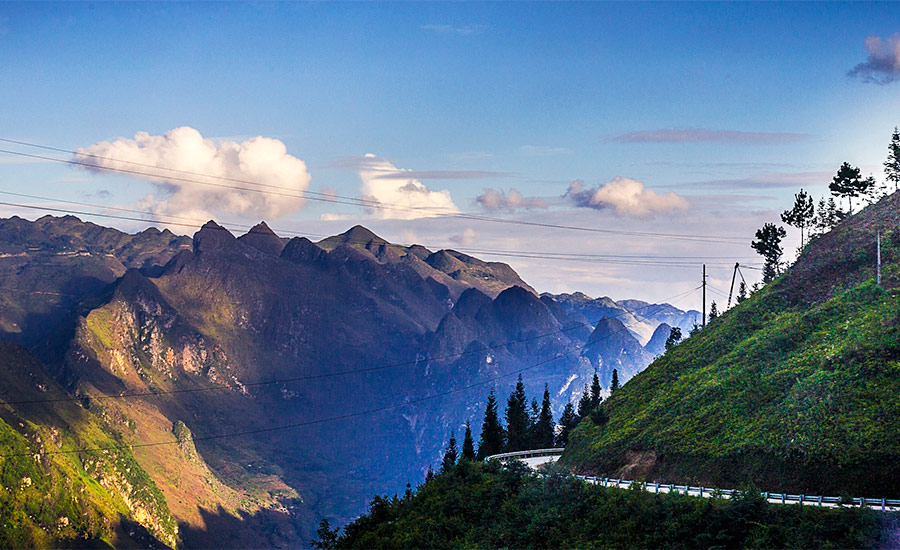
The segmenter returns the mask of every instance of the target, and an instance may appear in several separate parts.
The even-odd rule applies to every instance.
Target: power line
[[[693,235],[607,229],[548,223],[445,211],[427,207],[411,207],[371,200],[307,191],[303,191],[251,181],[154,166],[153,168],[189,175],[199,176],[216,180],[238,182],[248,185],[255,185],[266,189],[243,187],[162,174],[145,172],[124,168],[116,168],[70,159],[63,159],[15,151],[0,149],[0,153],[61,163],[93,169],[146,177],[154,179],[184,182],[242,191],[246,191],[339,204],[428,214],[432,217],[449,217],[468,220],[570,230],[597,233],[706,242],[716,242],[730,244],[744,243],[745,239],[741,237],[728,237],[704,235]],[[62,152],[146,167],[146,164],[87,154],[18,141],[0,138],[1,141]]]
[[[421,361],[439,361],[483,352],[501,348],[514,344],[528,342],[587,327],[594,327],[589,323],[579,323],[577,325],[522,339],[509,341],[473,350],[433,357],[418,358],[414,360],[360,369],[355,369],[322,374],[254,382],[237,385],[224,385],[212,387],[190,388],[171,390],[149,391],[115,395],[106,395],[34,400],[10,401],[3,401],[4,404],[11,405],[38,404],[64,402],[80,402],[86,399],[96,400],[117,399],[192,393],[211,391],[219,391],[288,383],[379,371],[403,366],[416,365]],[[647,304],[649,305],[606,318],[618,318],[635,312],[653,307],[663,308],[665,304]],[[670,300],[679,301],[699,288],[699,287],[663,299],[663,303]]]
[[[243,431],[197,437],[190,437],[189,442],[205,441],[265,433],[315,425],[377,413],[409,405],[423,402],[458,393],[489,384],[500,380],[550,363],[573,353],[580,351],[615,335],[611,334],[604,338],[600,338],[594,341],[557,355],[549,359],[512,371],[454,389],[396,403],[362,411],[308,421]],[[173,440],[125,445],[53,451],[42,453],[48,455],[75,454],[85,452],[93,452],[113,450],[122,450],[180,444],[180,440]],[[0,458],[8,458],[26,456],[32,456],[33,453],[14,453],[1,455]],[[665,306],[661,305],[660,310]]]
[[[698,261],[702,257],[684,256],[633,255],[616,255],[575,253],[529,252],[494,249],[475,249],[464,247],[459,247],[454,250],[472,253],[510,257],[527,258],[630,265],[656,265],[666,267],[694,267],[698,262],[689,262],[696,257]],[[163,220],[108,214],[40,205],[0,201],[0,205],[73,215],[92,216],[122,220],[173,225],[194,228],[204,227],[200,221],[192,218],[175,217],[194,221],[196,223],[176,222]],[[88,203],[50,198],[5,191],[0,191],[0,194],[7,194],[80,205],[139,214],[153,214],[145,211],[116,207],[109,207]],[[278,230],[279,233],[308,237],[328,238],[324,235],[290,230]],[[253,227],[246,225],[222,222],[219,227],[207,227],[211,229],[228,231],[227,226],[249,229]],[[346,243],[368,244],[369,241],[349,239]],[[716,266],[731,265],[725,261],[709,263]],[[741,258],[743,257],[722,256],[717,258]],[[171,217],[163,213],[162,217]]]

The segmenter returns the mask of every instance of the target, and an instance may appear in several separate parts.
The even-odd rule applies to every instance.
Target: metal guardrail
[[[818,506],[840,505],[853,506],[864,506],[879,509],[883,511],[900,511],[900,499],[878,499],[858,497],[852,498],[847,501],[841,497],[767,492],[760,493],[768,502],[781,504],[796,503],[802,504],[807,503]],[[630,488],[634,483],[638,483],[645,491],[672,493],[676,492],[703,497],[731,499],[739,491],[732,489],[720,489],[697,486],[654,483],[645,483],[629,480],[591,476],[575,475],[579,479],[606,487],[623,488]]]
[[[836,506],[840,505],[876,508],[882,511],[900,511],[900,499],[880,499],[857,497],[852,498],[848,501],[841,497],[797,494],[766,492],[759,493],[769,502],[782,504],[797,503],[801,505],[807,503],[818,506]],[[628,488],[637,483],[646,491],[669,493],[679,492],[684,494],[710,498],[721,498],[730,499],[739,491],[732,489],[721,489],[698,486],[655,483],[647,483],[630,480],[579,475],[573,476],[587,482],[605,487]],[[505,461],[512,459],[523,459],[548,456],[561,456],[564,448],[549,448],[505,453],[487,456],[484,461],[494,460]],[[538,473],[544,477],[546,473]]]
[[[547,448],[545,449],[541,449],[521,451],[497,454],[486,457],[483,461],[496,460],[505,461],[511,459],[521,459],[548,456],[561,456],[565,448]]]

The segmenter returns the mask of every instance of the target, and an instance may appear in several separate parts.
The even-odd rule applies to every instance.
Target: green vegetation
[[[111,435],[97,416],[72,401],[49,402],[0,407],[0,528],[0,547],[41,547],[74,544],[135,544],[127,541],[122,524],[139,525],[149,533],[146,540],[155,539],[169,545],[177,543],[178,528],[160,491],[118,438]],[[11,344],[0,343],[0,379],[5,390],[20,400],[54,399],[66,394],[44,372],[42,366],[23,349]],[[78,452],[71,451],[86,448],[93,450]]]
[[[822,494],[896,498],[900,493],[900,368],[900,314],[897,289],[900,253],[895,227],[900,197],[893,195],[849,218],[829,233],[814,238],[795,265],[789,271],[667,353],[613,395],[602,405],[609,417],[607,422],[582,421],[572,433],[562,463],[575,470],[635,479],[732,487],[751,481],[766,490]],[[885,260],[884,289],[874,284],[874,230],[883,230],[882,256]]]
[[[314,545],[321,548],[651,548],[733,548],[740,547],[771,548],[803,547],[810,548],[859,548],[878,547],[881,528],[878,513],[868,510],[769,505],[755,492],[749,491],[732,500],[706,499],[677,495],[655,495],[636,487],[626,490],[595,487],[572,477],[554,474],[542,479],[519,462],[502,468],[495,460],[486,464],[465,462],[401,497],[374,497],[369,512],[347,526],[340,536],[324,521]]]

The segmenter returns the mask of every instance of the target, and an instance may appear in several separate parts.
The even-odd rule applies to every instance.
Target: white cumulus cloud
[[[259,136],[242,141],[216,141],[205,138],[194,128],[183,126],[157,136],[139,131],[133,139],[123,138],[101,142],[77,150],[75,159],[93,171],[104,172],[104,168],[122,169],[141,173],[130,175],[150,181],[157,189],[157,193],[148,195],[141,202],[141,206],[155,213],[207,219],[221,215],[275,219],[294,213],[306,202],[297,195],[308,189],[310,177],[305,162],[289,154],[280,140]],[[279,187],[267,189],[254,184]],[[197,182],[208,182],[216,185],[207,185]]]
[[[689,205],[686,199],[672,192],[661,194],[657,193],[651,189],[646,189],[642,182],[629,178],[617,177],[611,181],[595,188],[585,188],[584,183],[580,180],[573,181],[564,196],[572,201],[576,206],[603,210],[610,209],[621,215],[636,217],[646,217],[654,214],[686,210]]]
[[[476,197],[475,201],[487,211],[491,212],[502,210],[513,212],[520,208],[528,210],[535,209],[546,209],[548,206],[544,200],[536,197],[525,197],[517,190],[512,188],[507,192],[491,188],[486,188],[482,194]]]
[[[380,219],[413,219],[431,217],[459,212],[448,190],[432,191],[420,181],[408,175],[404,174],[405,170],[399,169],[386,159],[378,157],[373,154],[366,154],[359,164],[358,173],[362,183],[361,190],[365,199],[370,202],[368,210]]]

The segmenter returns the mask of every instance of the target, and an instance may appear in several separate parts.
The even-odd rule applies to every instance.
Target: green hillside
[[[100,547],[111,545],[118,547],[146,547],[150,544],[174,546],[178,539],[178,527],[160,491],[134,457],[106,427],[102,408],[95,405],[88,410],[76,402],[65,400],[67,395],[44,371],[43,367],[24,349],[12,344],[0,343],[0,390],[6,400],[20,403],[0,406],[0,548],[73,546]],[[95,449],[76,453],[71,451],[84,448]]]
[[[638,479],[732,487],[751,481],[764,490],[895,498],[900,495],[900,318],[898,287],[900,235],[896,233],[900,196],[893,195],[868,208],[812,242],[789,271],[652,364],[604,403],[609,419],[600,426],[588,417],[573,431],[562,464],[579,471]],[[874,283],[875,231],[881,229],[885,279],[881,288]]]

